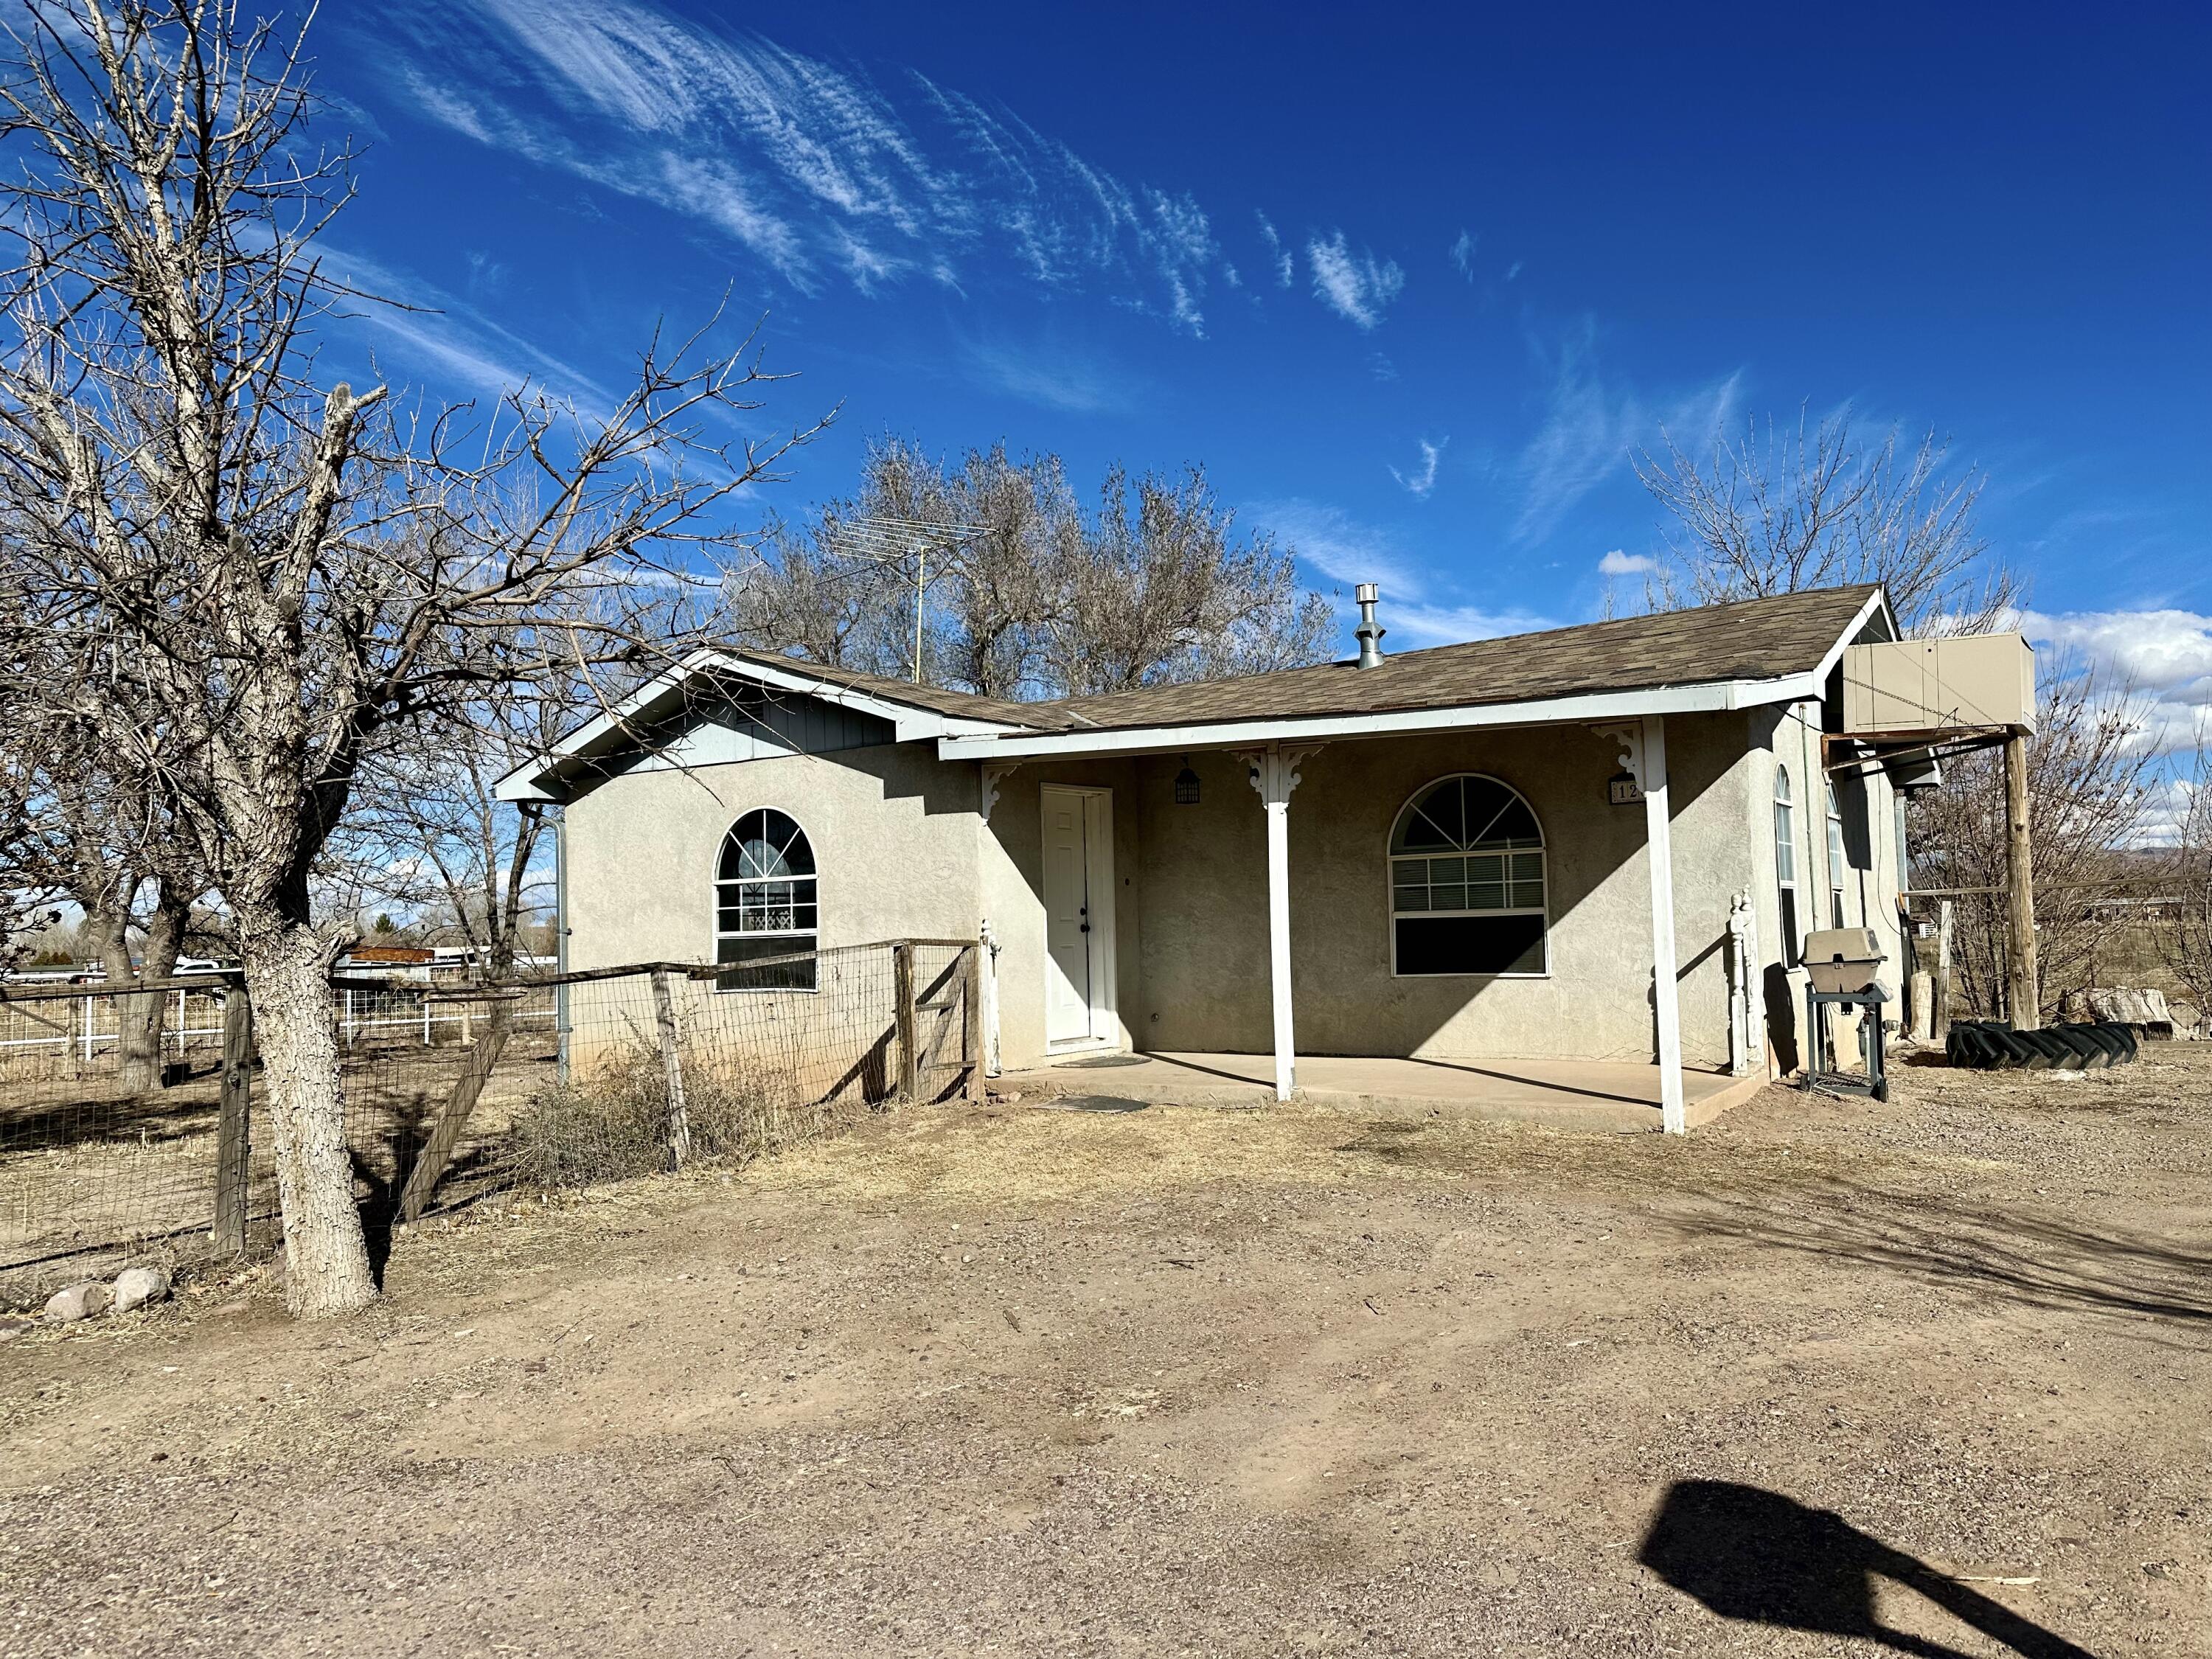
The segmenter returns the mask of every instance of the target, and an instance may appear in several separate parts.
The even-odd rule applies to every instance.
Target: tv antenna
[[[953,523],[949,524],[885,514],[867,514],[838,521],[832,538],[839,551],[886,565],[913,561],[915,603],[912,678],[917,685],[924,682],[924,625],[930,553],[948,553],[985,532],[986,526]]]

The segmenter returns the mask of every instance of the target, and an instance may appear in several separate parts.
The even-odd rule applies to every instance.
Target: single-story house
[[[2021,728],[2033,703],[2026,645],[2011,635],[1962,642],[1983,654],[1945,687],[1874,587],[1838,587],[1385,655],[1373,589],[1364,586],[1360,657],[1316,666],[1052,702],[1012,702],[739,648],[702,650],[501,782],[504,799],[559,804],[560,927],[570,970],[653,959],[728,963],[900,936],[988,939],[996,1061],[1010,1071],[1109,1052],[1273,1055],[1275,1093],[1290,1096],[1301,1056],[1618,1060],[1657,1067],[1668,1127],[1682,1126],[1682,1072],[1747,1074],[1797,1066],[1804,933],[1835,925],[1875,929],[1893,1002],[1902,998],[1903,790],[1936,783],[1942,743]],[[807,964],[787,964],[729,994],[806,990]]]

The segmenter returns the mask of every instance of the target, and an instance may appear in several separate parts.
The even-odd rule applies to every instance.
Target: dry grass
[[[540,1087],[515,1111],[510,1132],[511,1170],[520,1185],[543,1192],[649,1175],[669,1167],[674,1129],[666,1073],[658,1046],[639,1041],[604,1054],[586,1075]],[[687,1043],[682,1055],[690,1156],[707,1164],[738,1166],[826,1133],[856,1116],[854,1109],[790,1100],[790,1091],[762,1068],[711,1056]]]

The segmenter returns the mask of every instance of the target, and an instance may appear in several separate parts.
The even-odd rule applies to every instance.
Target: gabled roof
[[[727,647],[700,651],[500,782],[502,799],[561,799],[589,787],[640,733],[683,714],[698,682],[742,681],[871,714],[890,724],[894,742],[934,739],[943,757],[988,760],[1054,753],[1132,752],[1194,743],[1293,740],[1475,726],[1629,718],[1640,714],[1733,708],[1818,696],[1844,647],[1867,631],[1887,639],[1897,632],[1877,586],[1860,586],[1812,591],[1395,653],[1367,670],[1348,661],[1207,682],[1150,687],[1098,696],[1022,703],[839,668],[773,653]]]
[[[514,802],[570,799],[606,777],[625,753],[633,753],[693,711],[702,690],[738,682],[811,698],[883,720],[896,742],[997,732],[1026,714],[1028,706],[825,665],[773,653],[714,647],[693,653],[601,714],[567,732],[548,750],[498,781],[495,797]]]
[[[750,663],[784,672],[798,674],[824,686],[842,688],[883,702],[930,711],[954,718],[1018,726],[1031,726],[1040,704],[1019,702],[822,664],[781,653],[726,647],[717,654],[727,659]]]
[[[1062,731],[1207,724],[1227,720],[1364,714],[1561,698],[1583,693],[1778,678],[1814,669],[1857,623],[1880,591],[1873,586],[1813,591],[1393,653],[1371,669],[1345,661],[1224,680],[1147,688],[1104,696],[1018,706],[1024,725]]]

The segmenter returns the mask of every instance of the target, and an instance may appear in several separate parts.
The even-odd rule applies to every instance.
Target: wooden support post
[[[417,1220],[446,1169],[480,1095],[507,1042],[512,1017],[510,1003],[495,1004],[481,1039],[472,1048],[434,1128],[408,1176],[398,1203],[399,1219],[410,1224]]]
[[[2006,740],[2003,751],[2007,808],[2008,1014],[2016,1029],[2025,1030],[2040,1026],[2039,980],[2035,930],[2026,737],[2016,734]]]
[[[1939,901],[1936,963],[1932,990],[1932,1038],[1938,1042],[1947,1042],[1950,1024],[1949,1011],[1951,986],[1954,910],[1953,903],[1948,898]]]
[[[963,1057],[966,1066],[964,1097],[970,1102],[980,1103],[985,1097],[983,1034],[981,1006],[983,943],[980,940],[967,947],[963,990]]]
[[[255,1049],[252,1006],[242,982],[233,983],[223,1000],[223,1069],[221,1083],[213,1240],[217,1253],[237,1255],[245,1252],[250,1170],[250,1113],[252,1069]]]
[[[651,975],[658,1036],[668,1100],[668,1134],[672,1168],[680,1170],[690,1157],[690,1139],[678,1026],[668,973],[665,967],[654,967]]]
[[[897,1089],[900,1097],[909,1103],[919,1097],[919,1079],[913,948],[911,942],[900,940],[893,945],[896,1030],[898,1067]]]

